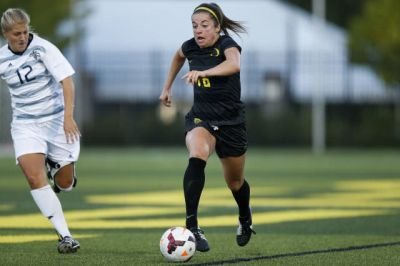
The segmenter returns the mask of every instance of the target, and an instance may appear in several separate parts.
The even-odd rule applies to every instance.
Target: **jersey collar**
[[[11,49],[9,45],[8,44],[8,48],[13,54],[18,55],[24,55],[22,54],[26,51],[33,39],[33,34],[31,33],[29,33],[29,38],[27,46],[25,50],[21,52],[15,52]]]

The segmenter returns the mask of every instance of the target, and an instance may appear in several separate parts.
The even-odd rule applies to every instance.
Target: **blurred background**
[[[400,146],[400,0],[251,0],[247,1],[217,0],[225,14],[232,19],[242,21],[248,30],[248,34],[233,36],[242,47],[241,75],[243,100],[246,104],[250,147],[298,147],[310,149],[318,154],[332,148],[396,148]],[[2,0],[0,4],[1,13],[10,7],[21,7],[31,15],[31,26],[35,32],[56,44],[64,53],[76,70],[76,116],[83,135],[82,146],[146,146],[183,146],[183,117],[190,107],[192,100],[192,88],[179,79],[189,68],[185,65],[174,84],[173,91],[174,106],[166,110],[160,107],[158,99],[173,55],[183,42],[192,37],[191,16],[193,9],[202,1],[182,0],[163,1],[107,0]],[[0,86],[0,151],[12,152],[9,128],[11,117],[10,97],[6,86],[2,80]],[[6,44],[4,39],[0,38],[1,46]]]

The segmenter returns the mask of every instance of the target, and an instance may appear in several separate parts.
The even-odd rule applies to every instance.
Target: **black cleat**
[[[239,246],[243,246],[247,245],[250,240],[252,234],[256,234],[256,233],[252,228],[252,219],[251,217],[246,221],[240,221],[240,218],[239,221],[239,226],[237,230],[236,239],[236,241]]]
[[[203,232],[200,228],[190,228],[190,230],[193,234],[195,236],[196,242],[196,250],[200,251],[201,252],[206,252],[210,250],[210,248],[207,240],[204,234],[204,230]]]
[[[71,253],[75,253],[80,247],[80,246],[79,242],[75,240],[71,237],[70,236],[66,236],[60,240],[57,248],[59,253],[64,254]]]

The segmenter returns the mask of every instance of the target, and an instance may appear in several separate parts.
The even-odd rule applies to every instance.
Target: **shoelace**
[[[201,230],[195,230],[197,231],[193,232],[193,236],[194,235],[196,239],[204,239],[204,234],[203,236],[204,232]]]
[[[256,233],[250,226],[246,225],[245,226],[241,225],[241,232],[242,234],[247,233],[245,234],[251,233],[256,234]]]

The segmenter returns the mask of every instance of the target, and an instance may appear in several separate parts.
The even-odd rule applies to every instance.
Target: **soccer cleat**
[[[69,236],[65,236],[65,237],[59,240],[59,243],[57,248],[59,253],[64,254],[71,253],[75,253],[80,247],[80,246],[79,242],[75,240],[71,237]]]
[[[201,252],[206,252],[210,250],[210,248],[207,240],[204,234],[204,230],[203,232],[200,228],[190,228],[190,230],[193,234],[195,236],[196,242],[196,250],[200,251]]]
[[[241,221],[239,218],[239,226],[237,230],[236,239],[237,244],[240,246],[245,246],[250,240],[252,234],[256,234],[256,233],[252,228],[252,219],[251,217],[246,221]]]

